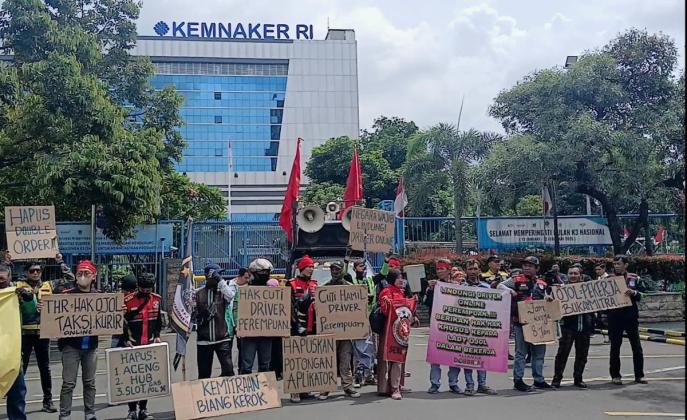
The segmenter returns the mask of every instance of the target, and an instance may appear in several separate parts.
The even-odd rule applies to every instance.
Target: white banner
[[[514,248],[528,246],[541,246],[552,245],[554,241],[553,224],[553,218],[540,218],[530,217],[528,218],[484,218],[479,220],[478,227],[479,244],[480,248]],[[560,246],[567,246],[612,245],[610,233],[604,217],[559,217],[558,224]]]

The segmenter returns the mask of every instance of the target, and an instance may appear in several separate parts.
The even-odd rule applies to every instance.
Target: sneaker
[[[462,394],[463,391],[460,389],[458,385],[451,385],[453,386],[449,386],[450,393],[451,392],[455,394]]]
[[[508,355],[508,359],[509,361],[513,361],[514,360],[514,356],[513,355],[509,353]]]
[[[291,394],[290,398],[290,402],[296,404],[301,402],[301,399],[300,394]]]
[[[319,400],[323,401],[328,399],[329,392],[322,392],[324,393],[320,393],[318,397],[317,396],[318,400]]]
[[[138,416],[135,410],[133,411],[129,411],[127,416],[126,419],[127,420],[138,420]]]
[[[587,389],[588,387],[588,385],[584,382],[581,380],[574,382],[574,386],[583,389]]]
[[[56,413],[57,411],[51,399],[48,399],[43,402],[42,412],[51,413]]]
[[[534,387],[540,389],[551,389],[552,387],[551,385],[544,381],[540,382],[536,382],[536,380],[533,384]]]
[[[146,410],[140,410],[138,416],[138,420],[154,420],[154,417],[148,414]]]
[[[377,385],[377,381],[375,376],[373,375],[369,375],[365,380],[364,384],[367,385],[375,386]]]
[[[361,394],[353,389],[348,389],[344,390],[345,395],[351,398],[358,398],[362,395]]]
[[[635,378],[635,380],[634,382],[638,384],[648,384],[648,381],[643,377],[638,377],[640,378]]]
[[[487,386],[481,386],[483,387],[478,387],[476,392],[481,394],[492,395],[497,395],[497,392],[489,387]]]
[[[621,385],[623,384],[622,379],[621,377],[615,377],[617,378],[612,378],[612,384],[617,385]]]
[[[439,386],[433,385],[431,385],[431,386],[427,392],[430,394],[437,394],[439,391]]]
[[[401,400],[402,398],[402,397],[401,393],[399,389],[396,389],[396,390],[392,392],[391,397],[394,400]]]
[[[464,390],[464,395],[468,396],[472,396],[476,394],[476,391],[471,387],[466,387],[465,392]]]
[[[533,388],[529,385],[528,385],[521,380],[518,380],[514,381],[514,389],[515,389],[522,392],[531,392]]]
[[[551,383],[551,386],[554,388],[560,388],[561,386],[561,381],[555,380],[554,379]]]

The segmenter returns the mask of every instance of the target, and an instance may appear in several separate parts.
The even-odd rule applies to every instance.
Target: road
[[[308,401],[295,405],[284,399],[282,408],[247,414],[230,416],[235,419],[281,419],[285,418],[338,420],[343,419],[443,419],[454,418],[491,419],[533,419],[554,415],[556,420],[573,419],[612,419],[624,413],[649,419],[668,414],[677,418],[685,418],[685,347],[681,346],[643,341],[646,375],[649,385],[633,385],[631,350],[628,342],[624,342],[622,350],[622,369],[628,384],[620,386],[610,384],[608,374],[608,344],[603,344],[600,336],[593,337],[584,380],[591,386],[588,390],[578,390],[568,380],[561,389],[523,394],[512,389],[512,371],[504,374],[488,374],[488,384],[499,392],[497,396],[458,396],[447,392],[445,371],[440,395],[427,395],[429,367],[424,360],[427,343],[427,328],[414,328],[406,371],[411,373],[405,384],[414,391],[405,395],[401,402],[377,396],[374,387],[363,387],[361,399],[344,398],[341,392],[333,393],[328,401]],[[107,406],[107,381],[104,352],[101,348],[97,376],[97,419],[123,419],[127,413],[127,406]],[[27,372],[28,387],[27,404],[28,417],[33,420],[56,419],[57,415],[40,412],[42,395],[37,367],[32,363]],[[171,397],[150,400],[149,411],[158,419],[173,419],[174,415]],[[57,406],[61,384],[61,366],[55,354],[52,366],[55,401]],[[73,419],[83,419],[82,391],[79,383],[75,392]],[[549,381],[553,373],[553,360],[557,346],[551,345],[547,348],[545,375]],[[195,346],[192,341],[189,346],[188,373],[190,378],[196,378],[195,359]],[[566,379],[570,379],[573,361],[572,353],[566,369]],[[168,335],[163,338],[174,348],[174,335]],[[173,382],[182,380],[180,372],[173,372]],[[219,375],[219,366],[215,360],[215,376]],[[6,418],[3,402],[1,419]],[[460,387],[464,387],[464,380],[461,372]],[[528,366],[526,377],[531,374]]]

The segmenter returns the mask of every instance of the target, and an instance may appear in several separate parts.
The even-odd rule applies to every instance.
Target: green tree
[[[344,187],[341,185],[328,182],[324,182],[322,183],[310,183],[306,188],[304,192],[300,198],[300,202],[306,205],[314,205],[323,208],[328,203],[333,201],[337,202],[342,200],[344,191]]]
[[[685,83],[673,78],[678,53],[674,44],[665,34],[651,35],[644,31],[632,29],[622,34],[601,49],[584,54],[569,70],[547,69],[530,74],[515,86],[499,94],[490,110],[491,115],[499,119],[509,134],[527,134],[533,143],[544,147],[546,159],[521,160],[520,166],[528,171],[538,171],[557,184],[565,182],[573,186],[576,193],[589,195],[600,203],[607,218],[615,252],[624,253],[644,228],[647,235],[649,206],[665,194],[667,184],[684,194],[683,173],[675,168],[684,165],[684,127],[679,128],[678,117],[684,115],[684,101],[676,99]],[[622,243],[622,229],[617,215],[623,211],[638,212],[640,216],[631,230],[630,236]]]
[[[436,174],[443,174],[450,184],[452,193],[454,223],[457,253],[462,254],[462,238],[463,234],[460,218],[464,213],[469,185],[470,167],[480,162],[488,152],[492,145],[500,140],[500,136],[494,133],[475,131],[477,130],[460,131],[457,126],[441,123],[426,130],[416,133],[410,140],[408,147],[408,154],[405,171],[405,176],[408,180],[407,184],[414,184],[414,191],[419,195],[413,199],[422,202],[429,198],[429,194],[436,189]]]
[[[539,195],[527,195],[522,197],[521,197],[516,206],[516,215],[521,216],[540,216],[543,214],[542,197]]]
[[[406,121],[402,118],[398,117],[390,117],[380,116],[374,120],[371,131],[363,130],[360,137],[360,141],[366,151],[371,150],[379,150],[384,159],[389,163],[390,170],[399,170],[405,162],[408,139],[419,130],[417,126],[413,121]]]
[[[220,219],[226,217],[227,203],[219,189],[196,183],[191,182],[187,176],[173,172],[163,179],[161,195],[162,206],[161,215],[167,219],[178,219],[185,220],[190,216],[195,220]]]
[[[184,143],[176,129],[182,123],[178,111],[182,98],[171,88],[156,92],[148,83],[154,69],[149,59],[129,55],[136,39],[135,21],[138,17],[140,4],[133,0],[45,0],[5,0],[0,21],[0,43],[5,54],[11,54],[14,60],[0,65],[0,167],[0,182],[4,186],[0,203],[17,205],[55,203],[59,219],[82,220],[88,219],[92,203],[101,206],[105,217],[105,234],[115,240],[126,238],[134,225],[150,221],[160,215],[162,186],[180,178],[174,175],[174,163],[180,159]]]

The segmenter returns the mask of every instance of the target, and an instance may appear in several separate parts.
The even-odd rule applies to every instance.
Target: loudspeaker
[[[307,233],[313,233],[319,231],[323,226],[325,222],[325,214],[321,208],[314,206],[309,206],[301,209],[298,213],[296,218],[296,222],[300,230],[301,230]]]
[[[341,219],[342,225],[345,230],[350,232],[351,227],[351,223],[352,211],[353,207],[348,207],[344,212]]]
[[[324,223],[321,229],[313,232],[308,232],[299,226],[296,243],[294,248],[306,249],[323,248],[346,248],[349,240],[349,232],[345,229],[340,221],[329,221]]]

